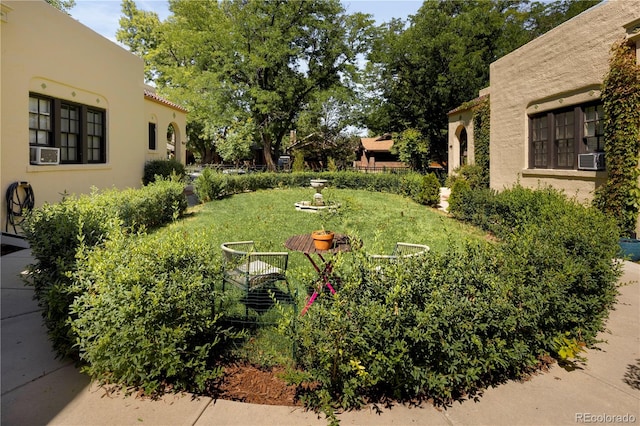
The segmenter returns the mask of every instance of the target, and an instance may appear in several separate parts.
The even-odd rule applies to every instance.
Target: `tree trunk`
[[[269,135],[262,131],[261,136],[263,147],[263,154],[265,163],[267,167],[267,170],[271,171],[275,171],[276,169],[272,154],[272,144]]]

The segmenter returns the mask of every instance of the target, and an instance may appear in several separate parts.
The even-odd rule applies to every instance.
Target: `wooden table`
[[[314,289],[314,292],[300,315],[304,315],[315,300],[319,294],[319,289],[320,291],[325,284],[333,294],[335,294],[335,290],[330,281],[330,275],[332,271],[333,264],[331,258],[326,258],[322,255],[351,251],[351,246],[349,237],[342,234],[335,234],[332,248],[328,250],[319,250],[315,248],[311,234],[303,234],[290,237],[285,243],[285,247],[293,251],[302,252],[311,263],[319,275],[321,285]],[[321,266],[313,260],[312,254],[316,255],[322,263]]]

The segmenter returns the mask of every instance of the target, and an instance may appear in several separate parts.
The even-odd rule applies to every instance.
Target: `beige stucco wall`
[[[185,133],[185,116],[173,118],[173,109],[145,100],[143,93],[143,62],[134,55],[42,1],[3,1],[0,43],[1,47],[1,98],[0,145],[2,208],[2,226],[3,232],[7,213],[4,192],[13,181],[28,181],[34,189],[36,205],[59,201],[63,192],[78,194],[90,192],[92,187],[102,188],[111,187],[123,188],[140,186],[145,161],[151,158],[148,151],[148,128],[149,114],[156,114],[159,132],[166,131],[166,124],[175,122],[182,137]],[[29,164],[28,111],[29,91],[106,109],[106,164],[92,165],[62,165],[38,166]],[[180,155],[184,162],[184,147]],[[162,158],[166,157],[166,151],[162,151]]]
[[[183,111],[168,106],[160,102],[145,98],[144,103],[144,115],[145,119],[144,128],[146,145],[145,143],[146,161],[165,159],[167,158],[167,130],[170,125],[174,128],[175,132],[174,137],[175,155],[175,159],[185,164],[186,156],[186,115]],[[148,140],[149,134],[148,123],[155,123],[157,131],[157,150],[148,150]]]
[[[508,55],[491,64],[491,147],[491,187],[498,189],[511,186],[519,179],[524,186],[536,187],[540,184],[549,184],[566,190],[569,195],[577,195],[579,199],[590,199],[595,188],[605,181],[606,172],[546,170],[528,170],[528,113],[536,113],[599,99],[602,81],[608,70],[608,61],[612,44],[626,35],[624,25],[640,17],[640,0],[610,0],[579,15]]]
[[[552,185],[581,200],[586,201],[592,198],[594,189],[606,181],[606,172],[528,169],[528,114],[537,113],[599,99],[601,85],[607,72],[611,46],[616,41],[625,37],[627,33],[625,25],[640,18],[640,0],[609,0],[579,15],[490,65],[491,107],[491,171],[491,187],[499,190],[511,186],[518,180],[525,186]]]

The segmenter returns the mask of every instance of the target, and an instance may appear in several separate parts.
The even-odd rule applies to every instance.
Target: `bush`
[[[378,192],[387,192],[407,196],[420,203],[434,206],[439,203],[439,191],[440,185],[437,177],[430,175],[426,177],[417,173],[396,174],[392,173],[330,172],[315,173],[311,172],[273,173],[260,173],[232,176],[219,173],[206,168],[201,175],[197,178],[194,185],[196,193],[201,200],[208,201],[243,192],[282,187],[309,187],[311,179],[325,179],[329,181],[331,186],[335,188],[360,189]]]
[[[319,297],[306,315],[300,319],[296,341],[300,365],[307,373],[291,379],[298,383],[313,382],[319,386],[304,397],[311,406],[324,409],[330,416],[334,408],[353,408],[365,401],[389,397],[407,400],[431,398],[444,403],[460,398],[472,396],[484,388],[525,374],[538,366],[541,356],[562,354],[567,341],[593,344],[615,300],[619,266],[612,260],[617,254],[617,229],[615,223],[596,210],[582,206],[552,189],[532,190],[518,186],[498,194],[489,190],[473,191],[465,180],[454,183],[456,214],[496,234],[502,241],[495,243],[471,244],[380,268],[357,252],[354,266],[338,262],[334,270],[341,278],[341,289],[334,297]]]
[[[435,174],[431,173],[422,177],[422,181],[420,186],[420,190],[414,200],[420,204],[427,205],[433,207],[437,207],[440,202],[440,183],[438,179]]]
[[[73,277],[77,296],[71,307],[72,329],[81,360],[87,363],[82,370],[102,382],[113,382],[126,386],[142,387],[151,394],[161,391],[167,385],[190,391],[203,391],[208,380],[221,376],[222,370],[211,368],[213,357],[219,355],[217,349],[224,338],[233,337],[220,327],[214,309],[217,299],[213,284],[221,280],[219,249],[210,244],[206,235],[186,235],[176,232],[157,233],[152,236],[130,237],[121,232],[113,234],[103,247],[92,249],[84,245],[78,252],[78,267]]]
[[[465,165],[454,170],[454,173],[447,177],[447,186],[452,187],[456,181],[461,180],[467,181],[471,189],[479,189],[488,188],[488,184],[484,171],[481,166],[474,164],[469,165]]]
[[[22,226],[36,262],[30,266],[31,280],[39,304],[43,309],[43,316],[56,352],[61,356],[75,356],[76,352],[72,347],[76,343],[67,323],[69,305],[77,295],[72,289],[69,275],[76,270],[76,253],[80,245],[93,247],[101,244],[108,239],[110,234],[122,226],[133,231],[156,227],[174,220],[183,214],[187,206],[186,198],[183,194],[183,186],[180,182],[162,180],[137,190],[131,189],[122,191],[108,190],[101,193],[95,191],[91,194],[78,197],[67,196],[60,203],[46,204],[30,212]]]
[[[186,172],[185,168],[183,164],[174,159],[168,160],[155,160],[149,161],[144,165],[143,180],[143,184],[146,185],[156,181],[156,177],[159,176],[166,179],[175,174],[180,180],[185,176]]]

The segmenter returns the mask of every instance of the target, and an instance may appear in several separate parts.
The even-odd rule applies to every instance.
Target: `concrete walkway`
[[[1,425],[211,425],[325,425],[327,420],[297,407],[264,406],[207,398],[195,398],[190,395],[167,395],[158,402],[108,393],[88,380],[71,363],[54,359],[37,304],[32,300],[33,290],[23,284],[19,277],[25,266],[33,261],[28,249],[1,257]],[[600,336],[606,341],[587,353],[588,364],[570,372],[554,365],[548,373],[540,374],[525,383],[512,382],[487,390],[477,402],[469,401],[445,409],[437,409],[426,404],[417,408],[403,406],[385,407],[379,415],[371,408],[339,415],[342,425],[405,425],[409,424],[438,425],[571,425],[578,423],[604,423],[611,424],[640,423],[640,283],[640,265],[625,261],[618,302],[608,321],[608,331]]]

